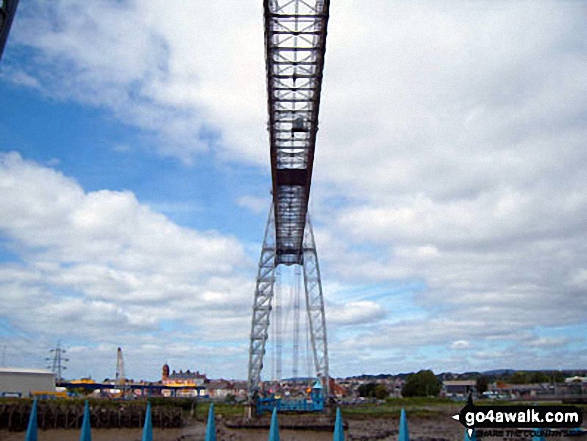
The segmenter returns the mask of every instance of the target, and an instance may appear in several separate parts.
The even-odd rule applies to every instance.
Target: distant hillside
[[[521,376],[515,380],[524,380],[520,384],[533,381],[541,382],[547,380],[537,379],[533,379],[532,375],[536,373],[541,373],[547,376],[551,379],[557,378],[557,381],[564,382],[564,377],[579,376],[587,376],[587,370],[583,369],[575,370],[527,370],[505,369],[495,369],[481,372],[471,371],[461,373],[443,372],[439,374],[435,374],[440,381],[449,380],[474,380],[482,376],[487,377],[492,381],[498,380],[507,381],[513,380],[511,377],[515,375]],[[364,374],[346,378],[355,380],[370,381],[396,379],[400,379],[404,380],[414,372],[409,373],[387,374]]]
[[[510,375],[516,372],[516,370],[512,369],[498,369],[494,370],[491,370],[482,372],[483,375],[491,376],[495,376]]]

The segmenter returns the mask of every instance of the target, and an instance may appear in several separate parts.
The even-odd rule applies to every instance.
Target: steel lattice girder
[[[0,59],[1,59],[11,26],[18,4],[18,0],[0,0]]]
[[[263,360],[265,352],[265,344],[268,337],[268,331],[271,308],[271,304],[274,292],[276,259],[275,248],[275,235],[273,205],[271,207],[264,237],[263,246],[260,258],[256,283],[250,341],[248,372],[248,387],[250,398],[259,388],[261,381],[261,372],[263,368]]]
[[[276,237],[276,264],[301,264],[303,257],[303,240],[311,181],[318,120],[327,28],[330,1],[276,0],[264,0],[266,66],[271,159]]]
[[[275,269],[277,265],[274,230],[274,212],[272,204],[265,232],[262,251],[259,263],[256,284],[250,340],[248,375],[248,391],[250,400],[260,388],[264,356],[266,352],[265,347],[268,336],[275,282]],[[302,259],[305,295],[314,364],[317,375],[322,381],[326,397],[329,392],[329,369],[325,312],[317,252],[311,222],[308,214],[303,239],[303,252]]]
[[[314,363],[317,375],[322,380],[326,398],[329,396],[329,366],[325,312],[321,280],[317,254],[313,231],[309,215],[308,214],[305,232],[303,255],[303,269],[307,312],[308,316],[309,328],[314,358]]]

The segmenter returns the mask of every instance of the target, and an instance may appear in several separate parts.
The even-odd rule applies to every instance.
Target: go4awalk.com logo
[[[572,429],[580,427],[583,421],[583,414],[581,409],[575,406],[496,406],[474,405],[470,397],[465,407],[452,418],[459,421],[472,433],[473,429],[498,429],[505,428],[528,429]]]

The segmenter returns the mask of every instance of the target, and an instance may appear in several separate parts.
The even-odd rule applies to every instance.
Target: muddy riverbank
[[[408,424],[411,441],[463,441],[463,427],[451,418],[452,406],[441,410],[437,408],[434,413],[427,414],[424,412],[408,414]],[[397,441],[400,415],[391,417],[346,415],[345,420],[348,425],[345,435],[346,441]],[[234,419],[218,417],[217,422],[217,441],[266,441],[268,437],[268,429],[242,429],[234,428]],[[205,441],[205,422],[201,420],[191,420],[182,429],[154,429],[154,441]],[[92,429],[92,441],[141,441],[142,430],[138,429]],[[332,441],[332,431],[290,430],[281,428],[280,433],[281,441]],[[39,430],[38,441],[79,441],[79,430],[57,430]],[[14,432],[0,431],[0,441],[23,441],[25,432]],[[485,438],[494,441],[529,441],[531,438]],[[555,438],[562,441],[587,441],[587,437],[573,438]],[[280,424],[287,425],[288,415],[280,415]]]

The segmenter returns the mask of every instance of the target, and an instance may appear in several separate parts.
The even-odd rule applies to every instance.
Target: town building
[[[56,391],[55,378],[55,374],[47,370],[23,368],[0,368],[0,396],[27,397],[41,393],[53,393]]]
[[[181,370],[178,373],[174,370],[170,373],[169,365],[165,364],[162,369],[162,375],[161,384],[169,386],[183,386],[184,388],[178,391],[176,396],[189,397],[207,397],[207,385],[209,381],[205,374],[202,374],[198,371],[192,373],[189,369],[185,372]]]
[[[476,393],[476,380],[445,380],[443,383],[443,392],[444,396],[451,398],[466,398],[469,393]]]
[[[575,376],[571,377],[565,378],[565,383],[587,383],[587,377]]]
[[[230,381],[221,379],[219,380],[212,380],[208,383],[206,387],[209,397],[213,399],[225,399],[231,396],[236,399],[239,392],[238,391],[235,384]]]

